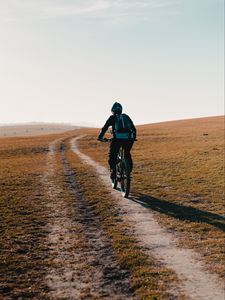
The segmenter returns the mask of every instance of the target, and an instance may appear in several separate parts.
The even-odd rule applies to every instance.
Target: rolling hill
[[[108,144],[96,141],[100,129],[83,128],[51,134],[36,135],[7,137],[0,137],[0,184],[1,188],[0,203],[1,232],[0,241],[0,299],[180,299],[223,299],[224,255],[223,251],[225,224],[223,195],[224,191],[224,116],[141,125],[137,127],[138,139],[132,150],[134,165],[132,180],[132,192],[129,199],[124,199],[118,191],[114,191],[108,183],[108,170],[107,162]]]

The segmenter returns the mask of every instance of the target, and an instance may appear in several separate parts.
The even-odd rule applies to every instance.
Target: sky
[[[21,0],[0,0],[0,123],[43,122],[61,122],[74,124],[85,122],[98,126],[102,126],[110,114],[112,104],[116,101],[122,104],[125,112],[131,117],[136,124],[154,123],[163,121],[220,115],[224,113],[224,1],[220,0]]]

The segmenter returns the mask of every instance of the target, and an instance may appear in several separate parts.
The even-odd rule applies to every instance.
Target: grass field
[[[208,268],[223,276],[224,272],[223,255],[224,233],[224,123],[224,117],[216,117],[170,122],[140,126],[138,130],[138,141],[134,146],[132,151],[134,160],[133,193],[138,199],[149,205],[152,210],[159,212],[157,216],[160,222],[169,230],[179,235],[181,243],[200,252],[207,261]],[[85,152],[103,165],[107,165],[107,147],[103,144],[96,142],[97,130],[90,130],[87,136],[80,143],[80,148]]]
[[[26,123],[22,125],[21,124],[17,125],[1,125],[0,123],[0,137],[13,137],[30,136],[34,136],[50,134],[54,134],[61,133],[77,128],[77,126],[73,126],[68,124],[56,124],[36,123]]]
[[[91,157],[103,166],[107,167],[108,144],[97,142],[98,129],[85,129],[39,136],[17,137],[0,137],[0,234],[0,299],[124,299],[187,299],[181,291],[177,297],[171,293],[171,286],[174,290],[180,282],[175,273],[152,255],[147,254],[144,246],[139,243],[135,235],[131,224],[125,221],[117,202],[98,178],[94,169],[86,165],[70,149],[71,137],[85,135],[78,143],[80,150]],[[132,199],[151,210],[161,226],[178,238],[180,247],[190,248],[199,254],[208,271],[222,278],[224,274],[224,256],[223,252],[224,236],[224,125],[224,117],[213,117],[138,126],[138,140],[132,150],[134,165],[132,188]],[[107,256],[113,262],[111,266]]]

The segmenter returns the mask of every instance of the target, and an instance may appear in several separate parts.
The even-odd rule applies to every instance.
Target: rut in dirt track
[[[64,169],[64,179],[66,183],[66,187],[70,194],[69,201],[64,201],[63,197],[63,193],[58,185],[54,182],[55,170],[55,156],[56,146],[59,141],[55,141],[49,145],[48,163],[44,181],[46,193],[49,199],[49,204],[50,222],[48,225],[49,232],[48,241],[50,256],[52,257],[53,263],[46,278],[50,289],[50,294],[52,299],[103,299],[135,299],[130,287],[130,274],[124,270],[121,269],[117,263],[115,255],[109,240],[101,228],[100,223],[92,208],[85,199],[81,189],[76,182],[74,173],[71,169],[65,156],[64,145],[62,142],[60,147],[61,157]],[[85,243],[84,249],[80,246]]]
[[[207,271],[202,261],[202,257],[192,250],[178,247],[178,243],[174,235],[166,231],[158,222],[154,213],[139,204],[128,199],[122,198],[121,194],[111,189],[111,182],[107,170],[96,162],[91,158],[80,151],[76,141],[84,136],[80,136],[71,140],[71,149],[87,164],[95,168],[98,175],[114,197],[118,200],[120,207],[124,212],[124,219],[132,224],[133,224],[136,235],[142,245],[149,249],[149,255],[153,255],[176,273],[181,283],[179,287],[180,291],[189,299],[196,300],[220,300],[224,299],[224,286],[223,284],[216,274],[212,274]]]

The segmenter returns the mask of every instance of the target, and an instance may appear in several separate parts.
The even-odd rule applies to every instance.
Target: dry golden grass
[[[0,139],[0,183],[1,187],[0,204],[1,233],[0,244],[0,295],[3,297],[19,298],[23,299],[41,296],[40,286],[43,293],[47,288],[42,280],[45,275],[45,265],[42,258],[45,257],[45,249],[43,245],[44,236],[47,234],[44,228],[47,221],[43,216],[44,205],[38,202],[43,195],[40,189],[40,179],[45,161],[46,144],[39,141],[35,142],[34,139],[20,140]]]
[[[51,258],[48,257],[46,242],[46,238],[48,234],[46,227],[48,220],[48,212],[46,208],[46,201],[42,184],[42,177],[46,167],[46,156],[49,142],[57,138],[59,136],[53,135],[48,137],[10,138],[0,138],[0,217],[1,221],[0,226],[0,298],[9,299],[48,299],[48,289],[45,278],[46,272],[51,264]]]
[[[224,235],[224,201],[223,197],[224,189],[223,161],[224,149],[224,117],[213,117],[198,119],[170,122],[148,125],[138,127],[138,141],[134,146],[132,151],[134,160],[133,184],[132,188],[134,199],[138,200],[155,212],[159,222],[172,232],[180,237],[180,246],[192,248],[201,253],[209,269],[223,277],[224,272],[224,257],[223,253]],[[81,150],[103,165],[107,166],[107,156],[108,148],[106,144],[97,142],[96,138],[98,134],[97,130],[86,131],[80,133],[87,134],[79,143]]]
[[[14,138],[6,138],[0,139],[0,162],[1,166],[0,173],[1,192],[0,201],[1,232],[0,245],[0,294],[2,298],[41,299],[51,299],[51,292],[45,278],[51,270],[61,270],[63,261],[53,257],[49,247],[49,230],[47,225],[54,221],[54,216],[58,212],[51,211],[46,194],[43,176],[46,172],[48,148],[50,142],[59,138],[65,139],[73,134],[68,133],[63,135],[55,135],[38,137]],[[136,239],[128,233],[129,224],[123,223],[111,197],[105,197],[106,191],[99,181],[100,185],[96,186],[96,174],[83,164],[68,149],[67,156],[76,173],[77,178],[90,205],[95,207],[96,215],[101,218],[102,227],[110,238],[120,266],[130,272],[132,277],[132,289],[143,299],[167,299],[168,294],[166,290],[167,284],[176,282],[176,276],[153,259],[148,258],[141,246],[137,244]],[[68,188],[64,174],[64,168],[60,151],[60,144],[57,145],[54,162],[54,172],[49,180],[53,180],[55,185],[60,189],[60,194],[50,201],[56,201],[59,196],[61,204],[63,199],[63,206],[72,206],[73,194]],[[87,244],[79,229],[74,225],[74,235],[76,235],[76,243],[70,245],[70,251],[85,253]],[[94,299],[94,295],[88,290],[81,293],[83,298],[90,296]],[[87,273],[89,268],[87,263],[86,267]],[[71,215],[71,219],[75,217]]]
[[[131,205],[133,201],[137,200],[155,212],[159,222],[178,237],[182,247],[189,247],[200,253],[207,265],[208,269],[222,276],[224,272],[223,255],[224,229],[224,210],[223,194],[224,190],[223,175],[223,155],[224,151],[223,126],[224,118],[218,117],[148,125],[138,127],[138,141],[133,148],[134,168]],[[47,243],[49,233],[46,226],[53,217],[47,209],[46,196],[43,187],[43,175],[46,170],[46,157],[48,153],[48,146],[50,142],[59,138],[69,139],[74,135],[87,134],[79,143],[80,150],[89,155],[103,165],[107,166],[108,145],[97,141],[98,129],[83,129],[63,134],[33,137],[7,138],[0,138],[0,216],[1,220],[0,231],[0,297],[6,298],[25,299],[49,299],[49,288],[46,282],[46,275],[50,269],[57,267],[57,263],[51,256]],[[148,258],[145,251],[130,232],[132,229],[131,225],[124,222],[117,208],[117,204],[97,177],[95,171],[82,163],[67,147],[66,156],[77,177],[79,183],[88,202],[94,208],[104,230],[110,238],[118,260],[121,266],[129,271],[132,277],[132,287],[141,299],[168,299],[167,287],[178,280],[173,272],[165,268],[153,257]],[[65,203],[71,204],[71,193],[66,187],[60,151],[57,151],[56,157],[54,181],[60,187]],[[78,235],[79,245],[82,252],[85,248],[86,242]],[[84,299],[90,291],[83,291]]]

